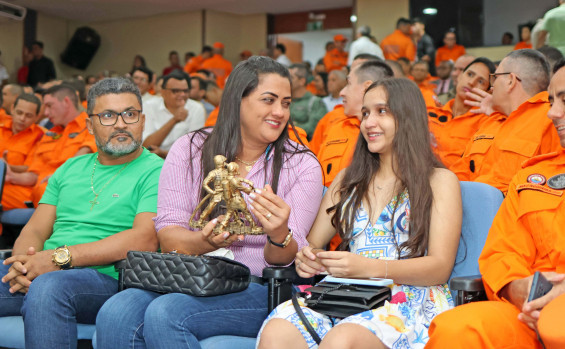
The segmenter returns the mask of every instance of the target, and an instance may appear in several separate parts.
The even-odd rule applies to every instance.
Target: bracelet
[[[292,239],[293,234],[292,230],[289,229],[289,232],[285,239],[282,243],[277,243],[271,240],[270,236],[267,235],[267,239],[269,243],[273,245],[278,247],[283,248],[287,247]]]

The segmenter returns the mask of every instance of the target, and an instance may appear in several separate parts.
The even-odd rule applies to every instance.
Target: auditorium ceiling
[[[167,13],[190,11],[195,11],[205,9],[240,14],[270,13],[275,14],[321,10],[326,9],[349,7],[353,6],[353,0],[6,0],[9,2],[55,16],[83,22],[94,22],[148,16]]]

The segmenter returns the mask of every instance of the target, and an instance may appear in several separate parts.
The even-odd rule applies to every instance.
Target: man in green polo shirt
[[[295,126],[300,127],[306,131],[309,140],[310,140],[319,121],[327,112],[326,107],[321,98],[314,95],[307,90],[307,86],[308,70],[304,64],[294,64],[289,67],[289,71],[291,76],[292,88],[292,102],[290,106],[290,114]]]
[[[111,264],[126,257],[127,250],[156,251],[158,243],[152,219],[156,214],[158,181],[163,160],[140,146],[145,118],[141,110],[141,98],[138,88],[130,81],[121,77],[103,80],[93,85],[88,94],[88,131],[95,136],[99,152],[70,159],[57,170],[49,180],[47,188],[35,212],[15,243],[12,256],[0,266],[0,276],[4,276],[0,285],[0,316],[24,315],[26,348],[64,348],[77,346],[76,322],[94,324],[99,307],[118,290],[117,276]]]

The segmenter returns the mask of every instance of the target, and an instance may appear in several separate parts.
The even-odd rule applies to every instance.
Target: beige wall
[[[368,25],[372,28],[372,33],[377,39],[380,42],[383,38],[392,33],[396,26],[397,19],[401,17],[409,18],[409,0],[356,0],[356,4],[357,26]]]
[[[22,63],[23,32],[23,21],[6,21],[1,23],[0,24],[0,49],[2,52],[0,59],[5,66],[10,76],[9,79],[10,82],[17,82],[17,71]]]
[[[45,43],[44,54],[54,61],[58,76],[62,78],[70,77],[74,74],[97,74],[104,70],[108,70],[123,74],[130,71],[135,54],[140,54],[144,57],[149,68],[159,75],[168,64],[168,53],[172,50],[178,50],[182,62],[185,51],[191,51],[200,52],[202,32],[201,11],[189,12],[115,21],[86,23],[79,23],[38,13],[37,38]],[[76,29],[86,25],[96,30],[101,37],[101,45],[86,71],[77,70],[62,63],[59,57],[66,47]]]
[[[92,73],[97,73],[105,69],[111,70],[121,73],[129,72],[132,66],[134,55],[141,54],[145,59],[148,67],[160,76],[163,69],[169,65],[168,54],[171,50],[178,50],[182,64],[185,51],[192,51],[199,52],[201,48],[201,30],[202,24],[200,11],[193,11],[133,19],[104,22],[88,23],[87,25],[97,31],[101,37],[101,45],[93,60],[87,70]],[[73,23],[71,34],[83,24]]]
[[[64,50],[70,38],[69,31],[70,21],[57,17],[46,15],[42,13],[37,13],[37,40],[43,42],[44,46],[44,55],[52,60],[53,60],[58,78],[66,78],[70,77],[74,74],[80,74],[83,73],[79,70],[74,69],[63,64],[60,59],[60,55]]]
[[[222,42],[225,46],[224,56],[235,65],[239,60],[239,53],[245,50],[249,50],[255,54],[261,49],[266,47],[267,33],[267,17],[265,14],[247,15],[239,15],[207,10],[206,13],[205,38],[206,44],[211,45],[217,41]]]
[[[141,54],[145,59],[149,68],[159,75],[168,64],[168,53],[172,50],[178,50],[182,60],[186,51],[200,52],[202,45],[202,11],[195,11],[116,21],[85,23],[79,23],[38,13],[37,38],[45,43],[45,55],[54,61],[57,71],[58,77],[64,78],[77,74],[97,74],[104,70],[109,70],[122,74],[130,71],[135,54]],[[265,14],[251,15],[238,15],[206,10],[206,45],[218,41],[225,43],[225,57],[235,64],[239,61],[239,53],[246,49],[255,53],[266,46],[267,34],[267,19]],[[101,35],[101,45],[86,71],[77,70],[61,63],[59,56],[63,52],[76,29],[85,25],[91,27]]]
[[[498,61],[502,60],[505,56],[513,50],[513,44],[508,46],[483,47],[466,48],[466,52],[476,57],[482,57],[480,56],[486,57],[493,61]]]

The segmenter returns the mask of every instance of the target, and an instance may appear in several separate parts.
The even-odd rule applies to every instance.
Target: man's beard
[[[106,142],[102,143],[97,135],[95,135],[95,139],[98,150],[103,152],[113,157],[119,157],[130,154],[134,152],[141,147],[141,140],[136,140],[130,132],[123,130],[125,131],[116,131],[111,134]],[[120,143],[116,144],[111,143],[111,138],[120,133],[127,134],[132,140],[130,144],[124,144]]]

